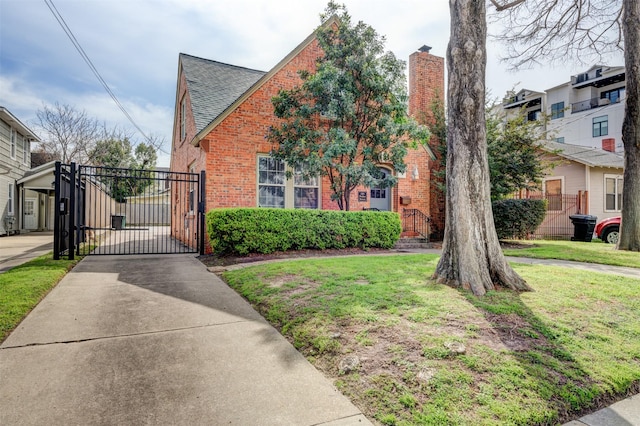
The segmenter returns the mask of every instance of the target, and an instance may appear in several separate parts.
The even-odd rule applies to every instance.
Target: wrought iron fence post
[[[76,198],[76,162],[71,162],[69,185],[70,183],[69,210],[69,223],[68,238],[69,236],[68,245],[68,260],[74,260],[75,248],[76,219]]]
[[[54,239],[53,260],[60,260],[60,249],[61,245],[60,236],[60,223],[61,217],[60,206],[61,200],[60,187],[61,161],[56,161],[55,165],[54,180]]]
[[[198,208],[199,212],[199,254],[204,256],[205,252],[205,221],[206,199],[206,189],[205,191],[206,174],[203,169],[200,174],[199,191],[200,189],[200,200]]]

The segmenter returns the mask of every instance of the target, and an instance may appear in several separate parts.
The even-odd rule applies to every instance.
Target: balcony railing
[[[592,98],[587,100],[574,103],[571,106],[571,112],[575,113],[588,110],[595,108],[602,107],[608,105],[612,103],[619,103],[624,98],[618,98],[613,102],[608,99],[596,98]]]

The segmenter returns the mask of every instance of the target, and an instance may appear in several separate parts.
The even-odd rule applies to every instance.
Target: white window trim
[[[622,200],[618,198],[618,180],[623,181],[623,175],[617,174],[604,174],[603,179],[603,212],[621,212],[621,209],[607,209],[607,204],[606,200],[607,196],[607,190],[606,183],[607,179],[614,179],[615,183],[615,194],[614,204],[617,206],[622,204]]]
[[[17,133],[15,129],[11,127],[10,132],[10,151],[9,149],[10,158],[15,160],[16,158],[17,144]]]
[[[8,197],[7,204],[8,206],[7,211],[7,215],[10,216],[14,216],[15,212],[14,191],[14,184],[9,182],[8,187]]]
[[[299,185],[295,185],[295,177],[292,170],[285,161],[285,172],[289,171],[293,173],[290,179],[285,176],[285,185],[284,183],[285,193],[284,195],[285,203],[284,209],[291,209],[295,208],[295,187],[306,188],[312,188],[311,186]],[[259,158],[271,158],[271,156],[267,154],[258,154],[256,161],[256,206],[260,207],[259,201],[260,191],[259,173],[260,173]],[[317,177],[317,187],[318,193],[317,208],[314,210],[320,210],[322,207],[322,180],[320,176]]]
[[[24,139],[23,137],[23,164],[28,165],[30,165],[30,154],[29,156],[30,150],[30,143],[29,139],[25,137]]]

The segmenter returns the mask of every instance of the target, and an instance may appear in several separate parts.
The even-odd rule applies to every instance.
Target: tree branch
[[[496,9],[496,11],[502,11],[508,9],[509,9],[518,5],[525,2],[527,0],[515,0],[510,3],[505,4],[501,5],[500,3],[495,0],[490,0]]]

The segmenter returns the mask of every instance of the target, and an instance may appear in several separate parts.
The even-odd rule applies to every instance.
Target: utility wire
[[[117,106],[125,116],[133,125],[150,145],[154,146],[153,142],[145,133],[141,128],[134,120],[124,107],[110,88],[80,44],[70,28],[56,7],[52,0],[43,0],[61,27],[80,55]],[[157,149],[168,155],[169,154],[158,145]]]

